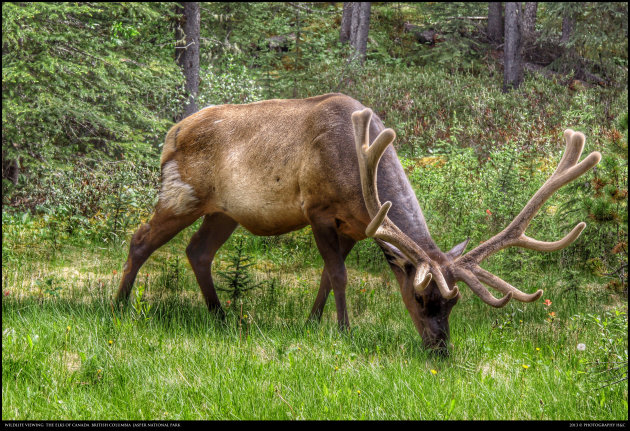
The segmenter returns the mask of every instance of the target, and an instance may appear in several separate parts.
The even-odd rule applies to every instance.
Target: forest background
[[[425,3],[24,3],[3,3],[2,73],[3,79],[2,141],[3,419],[568,419],[627,420],[627,3],[493,3],[471,2]],[[245,103],[274,98],[300,98],[341,91],[373,109],[397,134],[395,147],[418,197],[434,239],[445,250],[469,237],[475,245],[504,228],[556,167],[564,147],[562,131],[570,127],[587,135],[585,152],[600,151],[604,158],[593,171],[557,192],[531,224],[527,234],[540,239],[559,239],[580,220],[588,226],[571,248],[548,254],[511,248],[489,259],[487,267],[527,292],[544,289],[544,301],[491,310],[468,290],[452,316],[453,355],[440,359],[423,350],[382,253],[370,239],[359,243],[348,257],[351,337],[336,332],[334,306],[330,298],[321,326],[304,325],[315,295],[322,265],[309,228],[279,237],[255,237],[240,228],[219,252],[214,267],[228,315],[227,324],[218,324],[208,314],[183,251],[198,222],[157,252],[142,269],[130,307],[119,309],[111,301],[133,231],[151,215],[159,184],[159,156],[166,132],[177,120],[209,104]]]

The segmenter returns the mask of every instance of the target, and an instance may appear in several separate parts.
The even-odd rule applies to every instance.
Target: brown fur
[[[332,142],[343,140],[341,123],[339,117],[344,111],[348,117],[361,105],[346,96],[333,94],[302,100],[272,100],[244,105],[223,105],[204,109],[175,125],[168,133],[161,160],[162,166],[176,161],[182,183],[190,186],[198,198],[204,213],[223,212],[253,233],[259,235],[278,235],[309,225],[309,212],[314,209],[327,212],[331,218],[338,218],[345,227],[346,234],[358,240],[365,238],[362,230],[350,227],[368,219],[357,196],[358,184],[351,181],[355,178],[340,177],[332,174],[348,170]],[[336,122],[341,130],[334,128]]]

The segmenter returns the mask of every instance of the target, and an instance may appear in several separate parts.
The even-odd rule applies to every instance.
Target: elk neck
[[[377,181],[378,192],[381,202],[391,201],[392,205],[388,216],[393,223],[411,239],[424,249],[430,258],[438,262],[446,262],[447,258],[437,245],[431,236],[425,219],[415,193],[393,148],[390,146],[385,152],[378,166]]]

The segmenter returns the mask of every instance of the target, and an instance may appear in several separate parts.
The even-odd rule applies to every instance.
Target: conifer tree
[[[221,286],[217,286],[218,290],[230,293],[230,297],[232,301],[242,298],[245,292],[261,287],[262,283],[255,283],[252,274],[248,268],[254,264],[249,256],[244,254],[245,248],[243,241],[243,237],[239,237],[236,245],[234,251],[229,254],[228,259],[228,269],[224,270],[218,270],[217,272],[223,279],[225,283]]]

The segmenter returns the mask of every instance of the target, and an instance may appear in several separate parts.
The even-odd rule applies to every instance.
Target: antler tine
[[[569,167],[575,165],[582,153],[585,142],[585,136],[580,132],[576,132],[571,129],[567,129],[564,131],[565,145],[565,150],[556,170],[554,173],[564,171]]]
[[[577,178],[595,166],[601,159],[601,155],[598,151],[592,153],[579,163],[577,163],[583,148],[585,140],[584,134],[567,129],[565,132],[566,146],[565,152],[556,170],[552,175],[535,194],[507,228],[460,258],[464,261],[473,261],[478,263],[501,249],[511,246],[519,246],[541,251],[554,251],[564,248],[574,241],[585,227],[585,223],[580,223],[567,235],[563,239],[553,242],[543,242],[525,236],[524,232],[531,221],[543,205],[558,189]]]
[[[512,291],[508,291],[500,300],[491,295],[489,291],[484,287],[476,276],[469,270],[462,268],[454,268],[454,275],[460,280],[466,283],[471,289],[476,294],[486,303],[496,308],[500,308],[506,305],[512,298],[514,294]]]
[[[576,240],[586,226],[586,223],[580,222],[572,231],[560,240],[552,242],[539,241],[522,234],[520,238],[515,241],[514,245],[534,250],[547,252],[560,250],[566,247]]]
[[[449,289],[440,271],[430,265],[431,261],[427,254],[395,225],[386,215],[391,207],[390,200],[381,205],[378,195],[377,184],[377,168],[381,157],[386,149],[395,139],[395,132],[391,129],[382,130],[370,147],[369,142],[369,126],[373,112],[367,108],[361,111],[354,112],[352,116],[363,196],[371,220],[366,229],[366,236],[376,238],[392,244],[405,254],[416,267],[416,275],[414,281],[414,288],[420,292],[425,289],[435,275],[435,280],[443,296],[448,299],[452,298],[459,293],[458,289]]]
[[[539,289],[538,291],[532,294],[527,294],[514,287],[500,278],[478,266],[476,266],[472,271],[477,278],[485,284],[494,288],[505,294],[512,293],[514,299],[523,302],[533,302],[542,297],[543,291]]]
[[[539,290],[532,294],[524,293],[495,275],[481,268],[478,264],[491,255],[502,249],[512,246],[517,246],[540,251],[555,251],[566,247],[576,240],[587,225],[583,222],[579,223],[570,233],[560,240],[551,242],[539,241],[526,236],[524,232],[531,221],[543,205],[558,189],[577,178],[595,166],[601,159],[601,154],[597,152],[590,153],[582,162],[578,162],[585,144],[585,137],[582,133],[567,129],[564,133],[566,147],[562,158],[553,174],[534,195],[522,210],[507,228],[458,259],[453,263],[453,270],[459,280],[464,282],[486,302],[492,305],[507,303],[508,296],[523,302],[532,302],[540,298],[543,292]],[[504,299],[498,300],[491,295],[481,282],[505,294]]]

